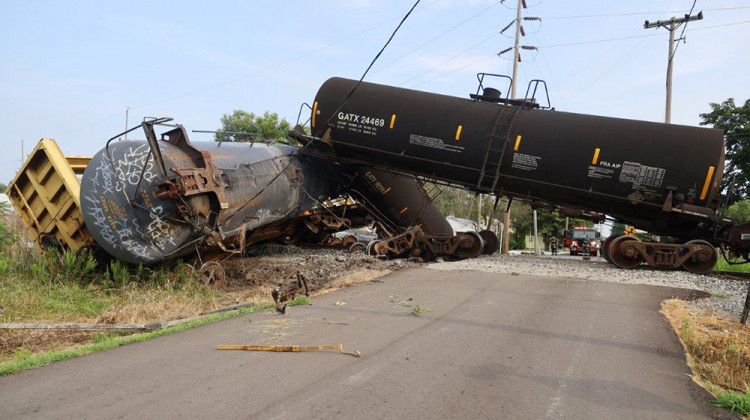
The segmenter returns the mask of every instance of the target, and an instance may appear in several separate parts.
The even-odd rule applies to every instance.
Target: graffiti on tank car
[[[163,213],[163,209],[160,205],[152,208],[149,214],[151,221],[146,228],[146,231],[151,242],[159,249],[164,250],[167,245],[176,245],[174,241],[175,236],[172,231],[170,224],[162,218]]]
[[[152,182],[157,176],[153,171],[154,165],[151,159],[150,147],[146,144],[142,144],[134,148],[130,147],[115,164],[115,168],[119,180],[130,185],[136,185],[140,182]]]

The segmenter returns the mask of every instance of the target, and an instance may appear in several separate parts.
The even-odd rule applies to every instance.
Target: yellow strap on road
[[[360,358],[361,354],[358,350],[353,353],[345,352],[343,348],[343,343],[335,345],[307,346],[294,346],[272,345],[220,345],[216,348],[219,350],[233,350],[256,351],[290,352],[314,351],[335,350],[339,350],[342,354],[349,355]]]

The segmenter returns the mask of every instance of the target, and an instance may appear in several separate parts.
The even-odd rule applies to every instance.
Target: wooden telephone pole
[[[671,120],[672,77],[673,71],[673,60],[675,52],[675,42],[684,41],[684,28],[680,37],[676,40],[674,35],[675,30],[693,20],[703,20],[703,15],[701,11],[696,15],[692,15],[687,14],[680,18],[673,17],[669,20],[653,22],[645,21],[644,25],[644,29],[656,28],[663,27],[669,31],[669,51],[667,69],[666,94],[665,123],[669,124]]]

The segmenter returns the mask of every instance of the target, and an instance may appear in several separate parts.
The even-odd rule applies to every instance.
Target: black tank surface
[[[391,172],[371,167],[359,166],[352,171],[355,175],[349,191],[365,203],[376,218],[391,228],[407,228],[419,225],[425,234],[435,236],[452,236],[454,232],[447,220],[427,195],[418,181],[414,176]]]
[[[147,141],[119,141],[97,153],[88,165],[81,180],[81,203],[84,221],[99,245],[111,255],[130,263],[152,264],[195,251],[198,247],[217,246],[204,234],[217,231],[217,238],[252,230],[312,208],[316,203],[313,197],[325,199],[334,193],[337,185],[324,167],[306,157],[291,159],[298,152],[296,147],[281,145],[200,142],[190,143],[191,150],[207,153],[220,178],[221,190],[221,203],[214,203],[217,196],[202,192],[179,199],[159,198],[159,184],[169,179],[174,180],[177,170],[188,170],[197,166],[185,149],[166,141],[159,141],[159,148],[168,172],[167,177],[155,162]],[[278,177],[287,164],[292,165]],[[178,205],[184,207],[178,212]]]
[[[653,230],[681,229],[679,217],[664,218],[662,210],[666,203],[700,207],[709,211],[718,207],[719,186],[724,167],[723,135],[720,130],[596,116],[498,104],[362,82],[349,100],[345,100],[357,81],[333,77],[324,83],[315,98],[311,123],[314,135],[326,138],[340,157],[459,184],[483,192],[510,195],[605,213],[626,220],[650,221]]]

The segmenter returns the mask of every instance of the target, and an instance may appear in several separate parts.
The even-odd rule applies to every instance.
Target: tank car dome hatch
[[[490,87],[485,87],[483,90],[483,94],[476,98],[481,101],[492,102],[496,102],[494,103],[500,102],[501,98],[501,94],[500,90]]]

